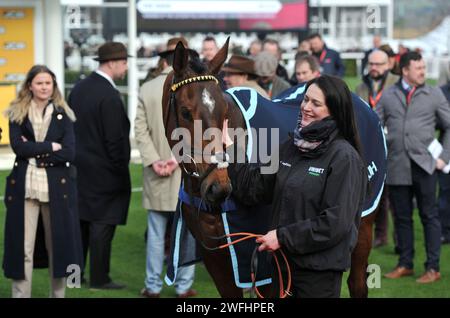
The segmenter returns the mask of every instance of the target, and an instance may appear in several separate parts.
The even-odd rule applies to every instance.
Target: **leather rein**
[[[197,169],[197,163],[194,158],[195,154],[199,155],[209,157],[211,162],[206,170],[202,172],[188,170],[185,165],[184,160],[181,161],[181,166],[185,173],[190,177],[198,179],[200,184],[201,184],[206,177],[215,169],[225,169],[228,167],[230,160],[229,155],[225,152],[219,152],[212,154],[206,154],[200,149],[196,149],[195,147],[191,147],[190,154],[183,153],[183,156],[187,156]],[[211,75],[202,75],[191,77],[175,83],[175,77],[172,78],[172,82],[170,96],[168,115],[166,119],[166,126],[167,128],[171,110],[175,116],[175,122],[176,128],[180,127],[177,109],[176,96],[177,90],[183,86],[193,83],[205,81],[214,81],[218,86],[218,82],[217,78]]]

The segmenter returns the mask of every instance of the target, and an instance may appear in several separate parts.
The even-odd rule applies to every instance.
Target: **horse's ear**
[[[184,71],[187,66],[189,57],[188,52],[184,47],[181,41],[177,43],[174,53],[173,62],[173,68],[176,75],[178,75]]]
[[[218,74],[223,64],[227,58],[230,37],[228,37],[225,43],[210,62],[209,61],[208,67],[211,74]]]

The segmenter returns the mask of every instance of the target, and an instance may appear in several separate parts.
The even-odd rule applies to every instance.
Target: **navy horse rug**
[[[253,89],[241,87],[232,88],[225,92],[231,96],[242,112],[249,132],[246,157],[251,162],[266,163],[261,156],[261,151],[254,151],[265,143],[268,157],[287,139],[296,126],[301,104],[305,90],[305,84],[301,84],[287,90],[272,100],[268,100],[261,96]],[[369,105],[352,92],[355,114],[362,145],[363,157],[367,165],[371,193],[367,197],[362,212],[362,217],[372,213],[378,205],[383,190],[386,173],[386,164],[387,150],[383,130],[378,118]],[[167,285],[172,285],[175,281],[178,267],[189,265],[201,260],[197,252],[196,243],[186,226],[181,215],[181,204],[187,204],[208,212],[208,206],[201,206],[202,202],[197,198],[190,198],[181,186],[179,200],[172,229],[171,242],[171,252],[168,259],[167,273],[165,279]],[[269,229],[271,207],[267,206],[244,207],[231,198],[222,203],[222,218],[226,234],[238,232],[250,232],[258,234],[265,234]],[[252,253],[257,245],[252,239],[228,247],[230,252],[236,286],[243,288],[251,287],[251,265]],[[271,283],[271,273],[272,269],[266,253],[258,256],[257,273],[257,286]]]

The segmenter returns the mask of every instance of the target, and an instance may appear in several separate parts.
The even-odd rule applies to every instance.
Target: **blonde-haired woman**
[[[50,297],[65,297],[66,276],[77,272],[77,267],[82,268],[82,252],[77,205],[76,180],[76,169],[72,164],[75,154],[75,144],[73,126],[75,119],[74,113],[67,105],[58,89],[54,73],[43,65],[35,65],[30,69],[17,97],[10,105],[5,113],[9,120],[10,142],[16,157],[13,169],[7,180],[5,196],[6,214],[3,267],[5,276],[12,279],[12,298],[31,297],[31,287],[33,266],[38,267],[48,266],[51,279]]]

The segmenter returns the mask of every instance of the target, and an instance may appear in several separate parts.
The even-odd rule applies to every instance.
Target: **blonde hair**
[[[12,122],[22,124],[27,115],[33,96],[29,88],[34,78],[40,73],[47,73],[52,77],[53,83],[53,93],[51,97],[51,102],[57,107],[61,107],[66,113],[70,120],[75,121],[76,119],[74,112],[67,104],[57,86],[56,77],[54,73],[45,65],[35,65],[29,70],[16,99],[11,102],[8,108],[4,111],[4,115]]]

